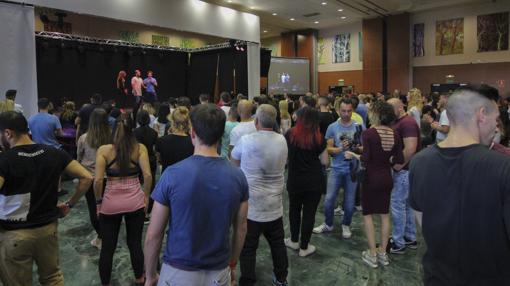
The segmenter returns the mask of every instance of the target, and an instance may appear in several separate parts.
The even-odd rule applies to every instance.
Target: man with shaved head
[[[510,198],[510,158],[488,149],[496,130],[499,113],[495,98],[489,95],[479,93],[474,87],[455,91],[449,99],[446,110],[450,123],[450,130],[445,140],[422,151],[412,159],[410,169],[410,182],[411,190],[409,199],[411,206],[417,213],[418,222],[423,222],[422,231],[427,247],[423,260],[424,278],[424,285],[510,285]]]
[[[245,135],[256,132],[256,128],[252,116],[253,106],[253,102],[248,100],[240,100],[237,107],[241,122],[235,127],[232,130],[230,134],[229,159],[230,158],[230,154],[232,150],[239,140]]]
[[[283,212],[284,175],[288,152],[286,140],[282,135],[273,131],[276,122],[277,112],[276,108],[268,104],[261,104],[256,111],[255,122],[257,132],[245,135],[239,139],[231,153],[232,161],[234,165],[240,166],[248,181],[249,191],[248,227],[244,246],[240,256],[241,270],[240,285],[254,285],[256,281],[255,273],[256,251],[258,247],[260,234],[263,234],[269,243],[273,260],[273,285],[282,286],[287,285],[288,262],[286,248],[284,241]]]
[[[393,165],[393,183],[394,187],[391,196],[391,210],[393,227],[392,228],[392,236],[388,245],[387,252],[395,254],[401,254],[405,253],[406,248],[413,249],[417,249],[415,219],[414,214],[408,202],[409,188],[409,168],[408,164],[418,150],[420,143],[420,129],[416,122],[412,117],[408,115],[401,100],[397,98],[392,98],[387,101],[394,107],[394,109],[397,119],[392,127],[402,138],[404,149],[404,163],[401,165]]]

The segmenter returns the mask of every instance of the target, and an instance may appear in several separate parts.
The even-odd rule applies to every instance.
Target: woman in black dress
[[[297,121],[295,126],[289,130],[286,134],[288,149],[288,172],[287,189],[289,197],[289,220],[290,224],[291,238],[286,238],[285,243],[287,247],[295,250],[299,250],[299,256],[304,257],[309,255],[315,252],[316,248],[309,243],[315,221],[315,214],[322,195],[326,189],[326,178],[323,172],[323,166],[329,166],[329,159],[326,142],[320,132],[319,115],[318,111],[310,107],[303,107],[297,113]]]
[[[355,157],[361,160],[366,169],[366,176],[362,183],[362,192],[361,203],[363,211],[364,225],[369,246],[368,250],[362,252],[362,260],[374,269],[380,264],[385,266],[389,264],[389,260],[386,251],[390,230],[390,221],[389,210],[391,194],[393,187],[391,168],[393,164],[401,164],[404,162],[402,142],[400,137],[394,130],[389,127],[396,118],[393,107],[389,104],[383,101],[375,101],[371,107],[368,114],[372,126],[362,133],[363,154],[360,156],[351,152],[346,152],[346,158],[350,158]],[[372,214],[379,214],[381,218],[381,243],[379,248],[376,248],[375,235],[375,229],[372,218]]]

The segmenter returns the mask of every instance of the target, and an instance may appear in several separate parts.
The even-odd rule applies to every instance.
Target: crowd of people
[[[0,133],[3,152],[0,156],[0,277],[4,285],[31,285],[33,260],[37,266],[40,285],[65,285],[59,262],[57,221],[71,212],[85,195],[91,224],[96,235],[90,244],[99,250],[99,277],[103,285],[110,285],[121,222],[125,221],[127,242],[136,285],[254,285],[256,281],[256,259],[260,236],[264,236],[269,243],[273,265],[273,285],[286,285],[289,265],[287,250],[296,251],[299,257],[306,257],[320,250],[312,243],[312,236],[331,232],[339,215],[342,239],[352,239],[351,222],[356,211],[361,211],[368,249],[360,253],[360,261],[372,268],[391,265],[391,256],[418,249],[416,222],[421,226],[427,250],[423,261],[425,285],[504,285],[510,283],[510,212],[509,153],[510,121],[507,101],[499,98],[498,90],[486,85],[465,87],[452,93],[424,95],[414,87],[405,96],[399,93],[304,95],[295,100],[289,95],[261,95],[250,100],[242,94],[236,96],[224,91],[216,104],[207,94],[200,95],[198,104],[193,106],[187,97],[171,98],[166,102],[158,102],[155,90],[157,82],[150,73],[143,81],[138,70],[131,82],[136,101],[133,110],[119,107],[115,101],[103,102],[101,94],[92,94],[90,102],[76,111],[74,102],[67,101],[55,109],[47,98],[38,99],[38,113],[25,119],[22,107],[15,102],[16,92],[11,90],[0,104]],[[60,185],[69,177],[77,179],[76,189],[66,203],[58,203],[58,197],[66,193]],[[120,72],[117,83],[120,94],[127,94],[125,72]],[[316,213],[324,194],[324,222],[316,225]],[[377,243],[375,217],[380,217],[380,237]],[[284,190],[288,193],[288,218],[284,212]],[[161,261],[160,254],[166,230],[167,238]],[[290,226],[290,233],[284,233],[285,220]],[[143,238],[144,224],[148,224],[147,233]],[[149,95],[142,97],[142,86]]]

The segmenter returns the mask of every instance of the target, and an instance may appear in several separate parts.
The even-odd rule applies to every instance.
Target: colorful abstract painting
[[[318,61],[319,65],[324,64],[326,64],[325,53],[326,45],[325,47],[325,42],[324,38],[319,38],[318,41],[318,46],[317,51],[318,55]]]
[[[341,35],[336,35],[333,40],[332,47],[332,53],[333,63],[343,63],[350,62],[351,51],[350,42],[350,34],[339,34]]]
[[[413,56],[416,57],[421,57],[425,56],[424,37],[424,27],[425,27],[424,23],[420,23],[418,24],[414,24],[413,29]]]
[[[152,43],[153,45],[164,46],[169,46],[169,38],[168,36],[160,35],[152,35]]]
[[[436,23],[436,55],[463,54],[464,34],[464,18],[456,18],[458,19],[453,19],[438,21]]]
[[[502,12],[504,13],[499,13],[484,15],[479,15],[477,18],[477,30],[478,48],[478,52],[495,51],[499,51],[508,50],[509,44],[509,12]]]
[[[119,34],[120,40],[128,42],[137,43],[139,43],[139,36],[138,32],[130,31],[120,31]]]

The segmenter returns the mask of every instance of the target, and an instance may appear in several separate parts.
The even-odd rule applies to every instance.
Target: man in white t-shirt
[[[448,102],[448,99],[449,95],[447,94],[441,94],[440,97],[438,104],[440,109],[442,109],[440,116],[439,122],[435,121],[428,115],[424,115],[425,120],[430,124],[431,124],[431,128],[437,131],[436,134],[436,142],[439,143],[445,139],[446,139],[447,135],[449,131],[449,121],[446,110],[446,106]]]
[[[253,103],[247,100],[241,100],[238,104],[238,112],[240,116],[241,122],[237,126],[232,129],[230,136],[230,140],[229,157],[232,150],[239,140],[243,136],[257,131],[254,121],[252,117]]]
[[[256,252],[259,242],[259,238],[262,233],[269,242],[273,259],[273,285],[286,285],[288,262],[286,247],[284,241],[283,212],[283,205],[284,175],[288,152],[286,140],[282,135],[273,131],[276,122],[277,110],[269,104],[263,104],[257,109],[255,121],[257,132],[246,135],[240,138],[232,151],[232,161],[234,165],[240,166],[248,181],[249,191],[248,228],[246,238],[240,258],[241,270],[240,285],[251,285],[256,282],[255,271]]]

